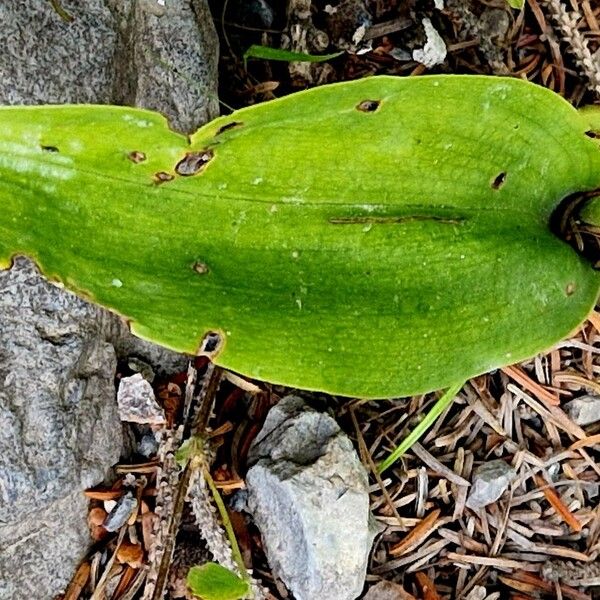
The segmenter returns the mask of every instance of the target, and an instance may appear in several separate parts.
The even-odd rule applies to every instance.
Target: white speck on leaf
[[[153,122],[143,119],[136,118],[129,114],[125,114],[123,117],[123,121],[130,122],[136,126],[140,128],[144,128],[153,127]]]

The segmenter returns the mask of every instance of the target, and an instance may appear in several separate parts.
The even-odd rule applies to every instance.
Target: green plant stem
[[[464,381],[450,387],[436,402],[423,419],[408,435],[385,460],[381,462],[378,468],[380,474],[393,464],[410,449],[410,447],[420,439],[442,413],[454,400],[457,394],[466,382]]]
[[[203,463],[202,468],[202,472],[210,489],[224,526],[228,538],[231,545],[233,559],[238,567],[241,577],[250,584],[252,583],[243,560],[241,552],[229,517],[224,503],[211,475],[207,466]]]

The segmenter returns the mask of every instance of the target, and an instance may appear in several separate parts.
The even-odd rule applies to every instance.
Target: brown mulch
[[[379,477],[374,466],[391,452],[437,397],[433,395],[364,403],[311,394],[311,401],[332,412],[353,441],[371,477],[371,509],[383,531],[374,544],[365,590],[383,579],[401,584],[405,598],[473,600],[560,598],[579,600],[600,599],[600,465],[600,423],[581,429],[560,408],[569,399],[589,392],[600,396],[600,313],[595,312],[572,338],[559,344],[551,352],[520,365],[478,377],[464,387],[455,403],[440,417],[432,429],[394,466]],[[273,21],[267,26],[250,13],[238,20],[240,2],[213,0],[215,22],[221,38],[221,91],[225,111],[283,95],[304,87],[380,74],[412,76],[427,72],[506,75],[525,78],[560,93],[576,106],[600,100],[542,0],[528,0],[523,12],[508,9],[504,0],[473,1],[447,0],[442,10],[434,9],[433,2],[369,0],[366,5],[373,19],[364,35],[371,47],[300,71],[282,62],[243,60],[243,50],[253,43],[277,47],[289,46],[289,25],[283,0],[272,0]],[[157,461],[119,466],[114,484],[90,491],[89,524],[97,545],[78,571],[64,599],[92,598],[133,599],[141,596],[157,513]],[[221,384],[211,426],[218,431],[213,477],[226,497],[243,486],[246,453],[268,409],[286,390],[260,385],[260,393],[236,380]],[[492,459],[502,459],[516,470],[516,479],[499,501],[474,511],[465,506],[474,469]],[[271,578],[257,532],[244,519],[232,518],[244,557],[276,599],[286,598],[284,589]],[[424,45],[421,17],[429,17],[446,42],[449,54],[444,64],[428,71],[410,58],[411,50]],[[189,374],[184,373],[154,386],[173,425],[180,419],[187,391],[196,393],[198,386],[189,386]],[[570,0],[569,10],[579,12],[577,27],[594,53],[600,45],[600,1]],[[137,507],[120,530],[109,534],[102,526],[107,512],[129,489],[138,497]],[[339,50],[334,36],[353,34],[326,19],[326,1],[312,1],[313,31],[328,31],[331,42],[317,53]],[[189,519],[183,513],[178,543],[183,548]],[[201,361],[196,364],[200,383],[207,365]]]
[[[587,393],[599,394],[600,312],[595,312],[573,337],[558,344],[555,349],[528,362],[476,378],[466,384],[455,402],[397,464],[380,476],[375,467],[402,440],[437,397],[433,394],[397,400],[352,401],[316,394],[306,395],[312,404],[331,412],[355,443],[363,463],[371,475],[371,509],[383,533],[376,539],[369,566],[366,589],[383,579],[401,584],[406,598],[478,600],[556,598],[592,600],[600,587],[600,507],[598,503],[600,484],[600,423],[581,429],[559,407],[569,399]],[[133,599],[141,597],[148,560],[154,540],[153,527],[160,518],[157,512],[157,460],[142,463],[117,465],[115,485],[87,491],[90,502],[89,524],[97,544],[76,575],[64,599],[91,598]],[[226,379],[221,382],[210,427],[217,451],[212,474],[224,498],[243,487],[246,453],[268,410],[288,390],[246,383],[242,389]],[[465,506],[474,470],[481,464],[499,458],[514,467],[517,477],[498,501],[474,511]],[[285,590],[270,575],[257,530],[234,512],[230,514],[246,563],[271,591],[270,599],[286,599]],[[190,386],[189,373],[156,383],[157,395],[173,425],[179,420],[188,389],[197,394],[203,385],[205,364],[198,360],[197,383]],[[176,551],[170,586],[181,590],[187,567],[210,558],[205,549],[197,546],[198,533],[190,516],[184,514],[177,543],[187,557]],[[132,491],[139,501],[122,528],[111,535],[102,525],[113,503]],[[187,545],[186,531],[192,533],[196,546]]]

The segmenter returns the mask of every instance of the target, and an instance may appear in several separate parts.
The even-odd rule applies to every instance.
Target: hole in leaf
[[[595,139],[600,138],[600,132],[599,132],[591,130],[585,132],[585,135],[593,139]]]
[[[213,356],[218,353],[222,346],[223,341],[220,333],[212,331],[208,331],[205,335],[201,343],[198,354],[203,355]]]
[[[591,263],[595,269],[600,269],[600,229],[582,222],[579,217],[580,211],[588,200],[599,196],[600,189],[587,192],[578,192],[565,197],[556,208],[551,216],[549,225],[552,233],[568,244],[579,254]]]
[[[58,153],[59,151],[58,147],[51,145],[41,145],[41,149],[46,152],[53,153]]]
[[[365,112],[374,112],[378,109],[380,105],[380,101],[376,100],[362,100],[356,107],[358,111]]]
[[[140,151],[134,150],[135,151],[131,151],[128,155],[128,159],[137,164],[138,164],[145,161],[146,159],[146,155],[145,153]]]
[[[162,171],[154,174],[153,179],[155,184],[159,185],[160,184],[170,181],[174,179],[174,177],[172,174]]]
[[[182,176],[191,176],[199,173],[212,158],[213,158],[214,154],[212,150],[209,149],[197,152],[190,152],[176,165],[175,169],[176,173]]]
[[[496,190],[500,189],[505,182],[506,178],[506,172],[500,172],[494,179],[491,184],[491,187],[495,190]]]
[[[233,122],[228,123],[219,128],[215,135],[219,135],[225,132],[235,128],[241,127],[244,124],[241,122],[237,122],[233,121]]]
[[[204,263],[200,261],[196,261],[193,265],[193,270],[197,273],[201,275],[207,274],[209,271],[209,266]]]

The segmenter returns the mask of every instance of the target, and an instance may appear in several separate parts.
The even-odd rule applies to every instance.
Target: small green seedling
[[[0,109],[0,268],[7,268],[16,254],[31,256],[50,279],[126,317],[134,333],[179,351],[209,354],[216,364],[260,380],[349,396],[376,398],[415,394],[448,387],[467,378],[533,356],[566,336],[584,320],[598,298],[600,277],[577,232],[574,247],[565,241],[571,223],[600,225],[598,206],[592,191],[600,187],[599,110],[578,111],[554,93],[521,80],[472,76],[434,76],[418,78],[376,77],[318,88],[242,110],[213,121],[188,138],[168,130],[164,117],[148,111],[112,106],[7,107]],[[586,201],[577,204],[569,199],[579,192]]]
[[[188,572],[186,580],[188,586],[193,594],[201,600],[238,600],[249,597],[250,589],[249,583],[228,569],[216,563],[209,562],[202,565],[192,567]]]

